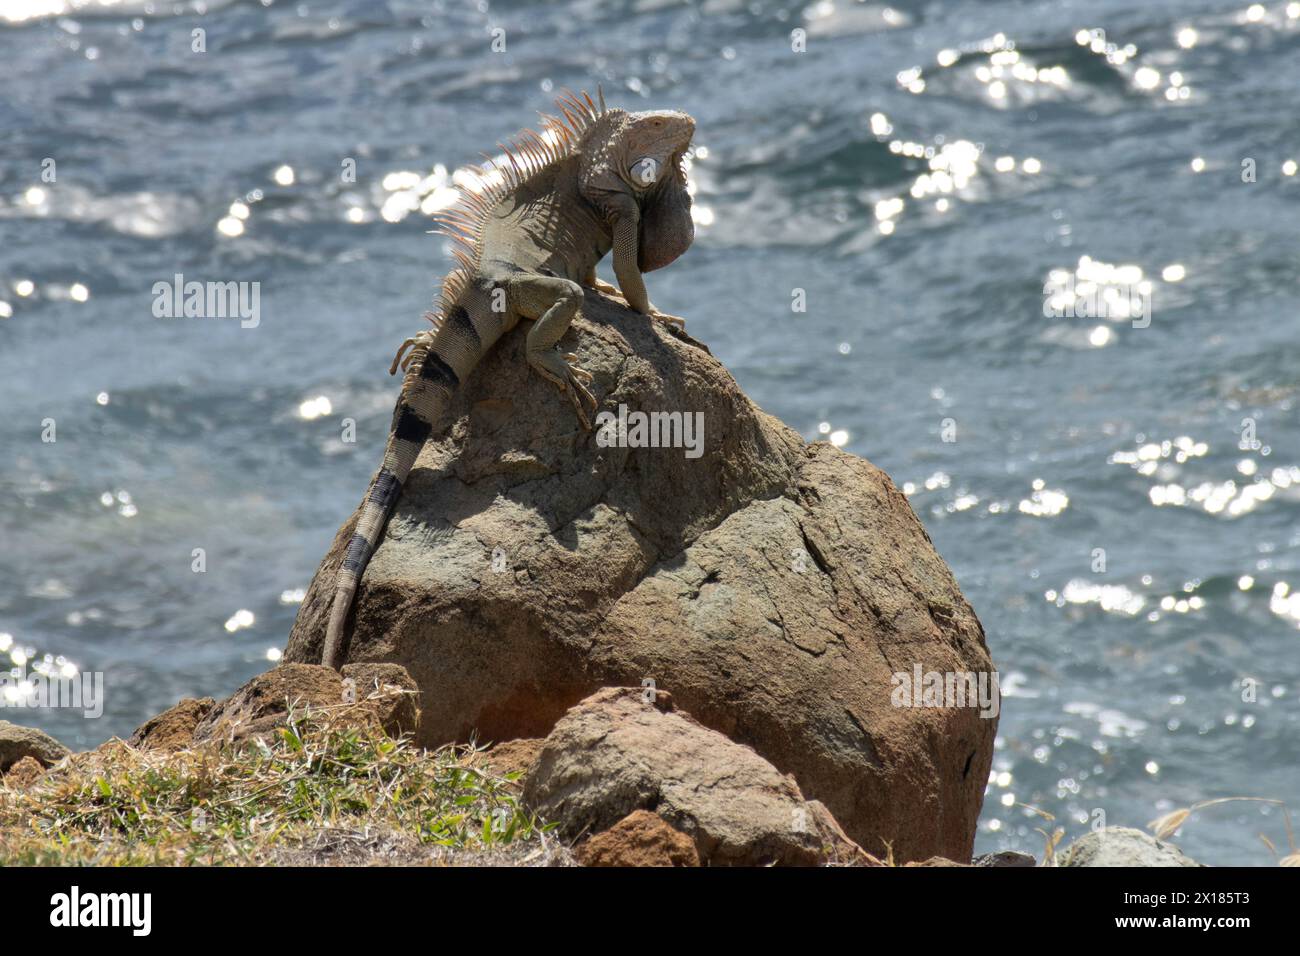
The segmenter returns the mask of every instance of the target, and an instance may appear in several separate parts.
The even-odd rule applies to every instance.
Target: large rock
[[[402,663],[421,687],[423,712],[416,739],[429,746],[476,736],[483,741],[545,736],[567,709],[602,686],[638,685],[647,677],[672,693],[679,707],[795,776],[803,793],[826,804],[852,837],[880,856],[889,840],[899,861],[941,855],[968,861],[991,758],[997,720],[978,718],[975,709],[891,707],[891,676],[898,671],[991,671],[982,628],[905,499],[881,470],[826,443],[811,444],[751,403],[722,366],[697,342],[593,295],[561,347],[578,353],[603,410],[702,412],[704,425],[702,456],[688,459],[681,448],[601,448],[595,433],[580,432],[567,400],[526,365],[523,329],[506,336],[465,384],[449,411],[444,434],[425,449],[359,589],[348,659]],[[356,515],[341,528],[309,589],[289,641],[286,660],[319,662],[336,570]]]
[[[614,838],[597,841],[597,853],[613,841],[623,843],[629,815],[647,809],[693,840],[700,862],[712,865],[811,865],[833,861],[851,862],[863,856],[820,803],[805,800],[791,777],[782,774],[750,748],[733,742],[673,709],[668,693],[608,687],[572,708],[551,732],[527,778],[523,800],[546,821],[558,824],[558,832],[572,839],[617,827]]]
[[[1102,830],[1091,832],[1072,843],[1068,848],[1058,855],[1058,865],[1064,867],[1196,867],[1201,865],[1184,855],[1178,847],[1159,840],[1140,830],[1123,827],[1108,827]]]
[[[37,729],[14,724],[6,720],[0,720],[0,774],[3,774],[25,757],[32,757],[44,767],[49,767],[67,756],[71,751],[57,740],[44,732]]]

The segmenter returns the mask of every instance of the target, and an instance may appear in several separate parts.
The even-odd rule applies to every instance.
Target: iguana
[[[359,581],[379,541],[412,466],[453,393],[494,343],[523,319],[534,320],[525,345],[529,365],[568,396],[581,426],[589,431],[597,402],[586,386],[593,377],[576,364],[576,356],[555,349],[581,307],[584,287],[620,294],[634,311],[665,321],[682,321],[657,311],[647,297],[641,274],[670,264],[690,246],[694,233],[683,159],[694,133],[695,121],[684,113],[669,111],[630,112],[607,107],[600,91],[597,99],[567,92],[555,103],[564,118],[542,115],[542,131],[525,130],[502,147],[505,159],[487,162],[483,192],[467,191],[457,204],[436,218],[453,243],[457,266],[445,277],[436,311],[427,315],[433,326],[402,343],[389,372],[402,368],[404,379],[382,465],[372,480],[356,528],[337,573],[322,662],[337,669],[342,663],[345,627]],[[618,290],[596,279],[596,264],[611,250]]]

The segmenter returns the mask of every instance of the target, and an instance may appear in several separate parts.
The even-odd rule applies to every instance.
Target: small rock
[[[1035,867],[1038,863],[1033,855],[1014,851],[1001,851],[982,855],[972,861],[972,866],[988,868],[1017,867]]]
[[[1058,865],[1064,867],[1194,867],[1202,865],[1185,856],[1177,846],[1160,841],[1140,830],[1123,827],[1110,827],[1103,830],[1092,832],[1075,841],[1058,856]]]
[[[860,858],[862,854],[819,801],[805,801],[792,776],[782,774],[750,748],[731,741],[673,708],[669,695],[660,691],[650,704],[636,688],[604,688],[569,710],[549,735],[529,775],[523,795],[526,803],[570,839],[605,831],[638,810],[652,810],[675,829],[692,838],[701,863],[708,865],[809,865]]]
[[[401,665],[385,664],[348,665],[341,673],[321,665],[284,663],[253,678],[228,699],[216,705],[196,727],[193,736],[194,743],[215,742],[238,744],[257,738],[268,738],[283,725],[290,708],[326,711],[338,722],[377,726],[392,735],[412,726],[419,717],[414,702],[414,683]],[[349,677],[355,682],[355,698],[345,697],[343,680]]]
[[[23,789],[29,786],[45,774],[45,769],[37,759],[31,756],[25,756],[16,762],[3,777],[4,785],[14,789]]]
[[[676,830],[656,814],[647,810],[637,810],[607,830],[592,837],[579,847],[575,854],[581,865],[593,867],[688,867],[699,866],[699,857],[694,844],[690,837]]]
[[[496,743],[485,755],[486,761],[495,773],[503,775],[516,772],[526,775],[538,757],[545,742],[543,738],[524,738]]]
[[[354,680],[356,691],[356,700],[373,710],[385,732],[395,738],[415,731],[419,718],[418,700],[419,690],[409,673],[400,664],[376,662],[344,665],[341,678]]]
[[[196,728],[201,721],[208,716],[216,705],[215,698],[207,697],[199,699],[186,698],[167,710],[151,718],[134,731],[128,742],[131,746],[141,749],[172,750],[184,749],[192,744]]]
[[[37,729],[17,725],[5,720],[0,720],[0,774],[7,772],[12,766],[25,757],[31,756],[43,766],[49,767],[71,753],[69,749],[47,734]]]
[[[972,864],[966,864],[951,860],[945,857],[935,856],[922,861],[910,861],[905,863],[904,867],[910,868],[917,867],[931,868],[936,867],[968,867]]]

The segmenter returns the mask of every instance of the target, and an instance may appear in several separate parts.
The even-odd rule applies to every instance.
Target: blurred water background
[[[1300,194],[1300,3],[953,0],[910,3],[669,2],[91,2],[0,0],[0,656],[19,669],[106,671],[109,701],[99,721],[62,709],[5,712],[81,748],[121,734],[182,696],[225,695],[277,657],[312,571],[377,464],[396,388],[385,372],[396,344],[419,327],[449,257],[427,218],[465,182],[456,172],[545,110],[561,87],[603,88],[616,106],[685,109],[697,118],[695,248],[649,282],[657,306],[682,315],[763,408],[882,466],[906,492],[984,623],[1006,697],[977,849],[1042,851],[1040,827],[1080,835],[1102,809],[1108,823],[1136,825],[1200,799],[1247,794],[1300,803],[1300,349],[1295,211]],[[1202,862],[1268,865],[1274,859],[1257,834],[1285,846],[1282,815],[1271,805],[1233,803],[1202,811],[1178,838]],[[179,273],[188,279],[260,282],[260,322],[154,318],[152,286]],[[1065,316],[1072,296],[1108,302],[1108,317]],[[1124,313],[1132,293],[1151,306],[1149,325]],[[357,420],[356,444],[340,441],[343,417]],[[43,420],[54,419],[58,442],[40,442]],[[792,312],[793,289],[805,290],[807,311]]]

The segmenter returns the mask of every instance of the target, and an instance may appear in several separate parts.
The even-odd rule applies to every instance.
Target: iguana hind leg
[[[519,314],[535,321],[527,336],[527,359],[534,369],[568,396],[582,427],[586,430],[592,429],[589,411],[594,412],[598,403],[585,385],[592,380],[591,374],[576,364],[577,356],[571,353],[561,354],[554,348],[567,331],[581,304],[583,295],[581,286],[567,279],[537,274],[526,274],[512,278],[509,287],[512,305]]]

